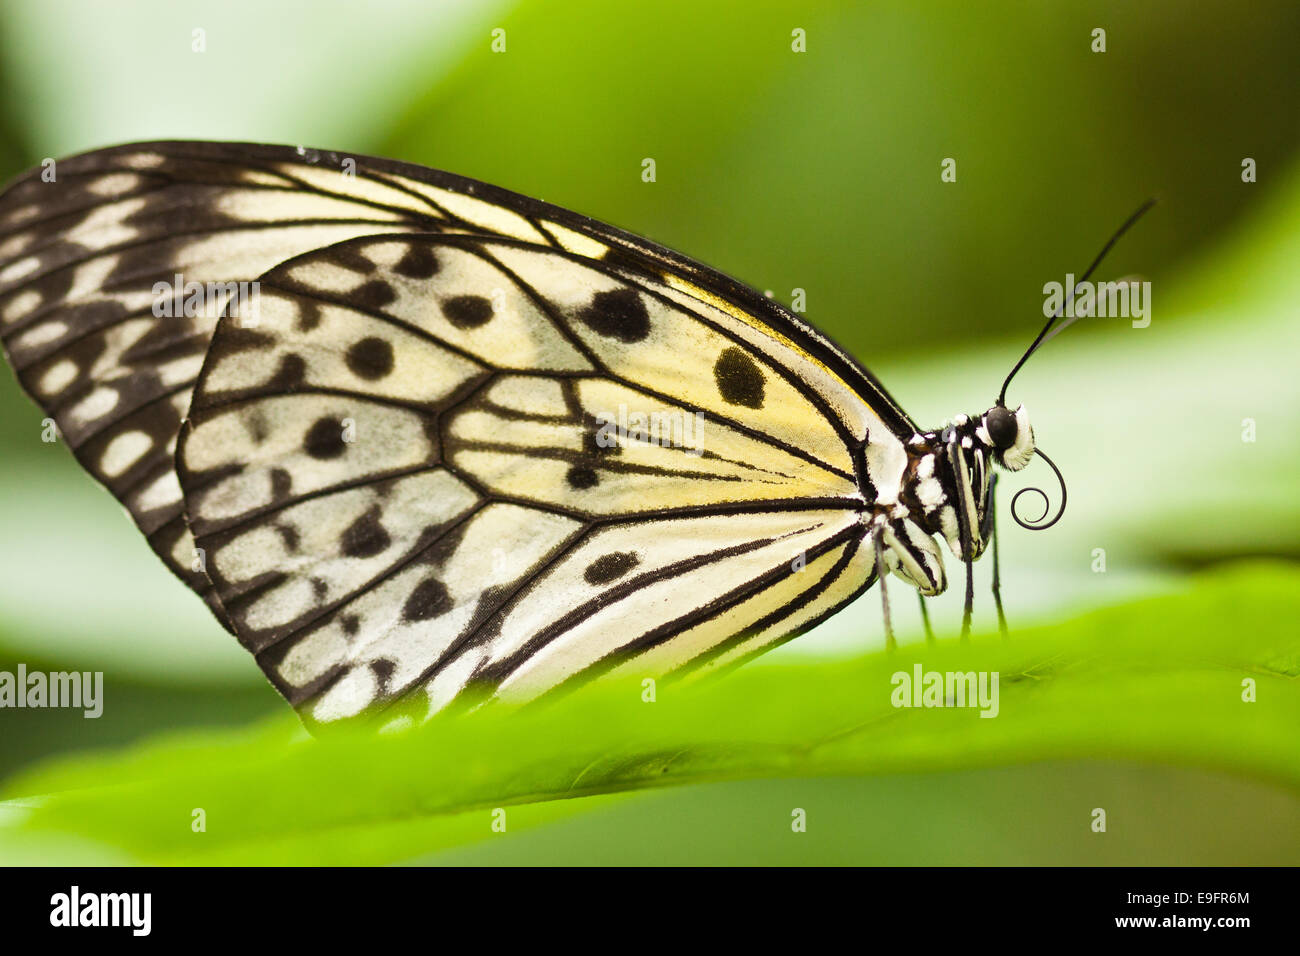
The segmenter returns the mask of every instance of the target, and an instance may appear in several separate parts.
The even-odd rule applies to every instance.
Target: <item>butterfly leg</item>
[[[983,540],[991,540],[993,569],[992,591],[998,618],[999,630],[1004,638],[1009,635],[1001,597],[1001,589],[997,528],[995,506],[995,493],[998,475],[994,474],[990,481],[989,496],[982,534]]]
[[[961,637],[964,641],[969,638],[972,617],[974,593],[973,570],[973,559],[970,555],[972,550],[971,533],[964,515],[963,509],[958,508],[959,535],[965,570],[965,589],[964,604],[961,631]]]
[[[931,625],[925,598],[925,596],[918,591],[918,598],[920,605],[921,614],[925,630],[927,644],[934,643],[935,637]]]
[[[966,577],[965,597],[961,633],[961,639],[968,639],[969,635],[973,608],[974,589],[973,574],[973,559],[971,555],[973,548],[973,534],[966,508],[957,503],[954,507],[957,519],[960,550],[965,565]],[[962,465],[958,448],[958,439],[955,432],[950,432],[947,441],[948,458],[954,475],[962,474]]]
[[[887,650],[892,651],[896,649],[896,641],[892,626],[886,582],[887,570],[884,563],[883,526],[878,526],[873,533],[873,543],[875,555],[875,567],[881,593],[885,637]]]
[[[969,639],[973,609],[974,586],[973,581],[973,561],[967,557],[965,561],[966,575],[966,585],[961,634],[962,639]]]

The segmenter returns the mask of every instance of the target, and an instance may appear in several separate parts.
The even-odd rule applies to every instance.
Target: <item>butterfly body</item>
[[[968,565],[986,548],[992,512],[992,465],[1021,468],[1035,452],[1026,414],[1003,407],[923,433],[865,368],[785,308],[711,269],[610,226],[473,180],[388,160],[247,144],[145,142],[61,160],[54,181],[31,172],[0,195],[0,337],[23,386],[54,420],[83,465],[121,500],[164,562],[205,601],[309,722],[319,723],[411,705],[428,715],[471,696],[531,700],[607,674],[691,676],[735,667],[824,621],[876,582],[881,564],[928,596],[946,587],[936,536]]]
[[[960,561],[974,561],[982,555],[989,543],[993,508],[994,464],[1013,471],[1023,468],[1033,453],[1033,433],[1023,406],[1013,412],[999,405],[980,416],[957,415],[944,429],[916,434],[906,444],[907,459],[896,499],[875,499],[863,519],[869,534],[881,535],[886,566],[926,597],[945,591],[946,579],[941,554],[934,539],[942,538]],[[990,434],[989,417],[1010,424],[995,436]]]

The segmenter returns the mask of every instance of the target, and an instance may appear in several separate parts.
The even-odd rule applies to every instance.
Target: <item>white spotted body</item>
[[[900,482],[903,490],[899,503],[885,509],[876,508],[867,523],[869,528],[880,527],[887,552],[886,558],[895,574],[927,596],[941,593],[946,586],[943,562],[933,537],[942,537],[959,561],[977,560],[988,546],[993,464],[1015,471],[1023,468],[1034,453],[1034,439],[1023,404],[1013,413],[996,407],[975,419],[960,414],[944,429],[913,436],[906,444],[909,465]],[[988,417],[1000,414],[1014,425],[1014,436],[1004,429],[997,442],[989,432]],[[963,525],[968,531],[963,545]]]

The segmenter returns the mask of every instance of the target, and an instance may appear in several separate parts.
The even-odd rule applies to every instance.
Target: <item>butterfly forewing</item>
[[[823,586],[821,565],[804,578],[801,566],[858,534],[852,455],[813,390],[796,388],[773,358],[655,291],[655,283],[576,261],[563,251],[486,238],[429,235],[357,239],[295,258],[261,277],[256,326],[229,315],[218,326],[182,443],[180,466],[190,524],[210,560],[209,573],[236,632],[290,699],[319,721],[346,716],[422,689],[432,708],[446,703],[467,687],[528,698],[652,651],[683,666],[721,641],[769,619],[803,590]],[[657,376],[645,351],[676,343],[672,372]],[[673,654],[660,649],[686,631]],[[794,575],[798,588],[774,587]],[[859,587],[870,569],[857,565]]]

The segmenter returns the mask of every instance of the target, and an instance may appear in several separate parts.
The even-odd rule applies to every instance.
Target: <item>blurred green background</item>
[[[54,0],[0,7],[0,177],[54,156],[141,138],[196,138],[298,143],[419,162],[515,189],[653,238],[786,300],[805,289],[808,318],[864,361],[923,426],[989,406],[1005,373],[1042,322],[1042,284],[1080,273],[1111,231],[1148,195],[1162,202],[1109,257],[1102,278],[1140,275],[1153,283],[1152,325],[1142,330],[1114,318],[1081,322],[1030,362],[1008,396],[1029,406],[1039,440],[1070,480],[1070,510],[1051,532],[1024,532],[1003,517],[1003,581],[1012,628],[1181,588],[1188,572],[1242,558],[1300,556],[1296,434],[1300,421],[1300,156],[1300,8],[1290,2],[1104,2],[746,3],[456,2],[88,2]],[[735,822],[801,785],[839,809],[841,827],[812,860],[848,862],[1295,862],[1300,808],[1292,792],[1202,768],[1138,766],[1103,759],[914,776],[720,784],[636,797],[497,845],[457,850],[455,862],[581,861],[585,846],[602,861],[795,862],[761,839],[739,854],[719,834],[718,813]],[[39,441],[41,412],[0,372],[0,668],[104,670],[108,697],[99,721],[64,712],[0,712],[0,779],[43,756],[127,744],[164,729],[242,725],[285,709],[250,659],[155,558],[113,500],[84,475],[64,448]],[[1057,818],[1062,796],[1091,785],[1148,820],[1141,839],[1100,852]],[[861,653],[881,642],[875,593],[756,667]],[[951,631],[960,609],[959,588],[931,606],[937,622]],[[977,624],[988,627],[987,566],[979,568]],[[1005,490],[1051,481],[1038,466],[1005,482]],[[905,601],[899,625],[916,638],[913,602]],[[940,181],[943,159],[956,159],[957,182]],[[492,29],[505,29],[506,52],[491,52]],[[642,159],[656,160],[656,182],[641,181]],[[1242,182],[1243,159],[1256,161],[1257,182]],[[1106,52],[1092,52],[1094,29],[1106,30]],[[806,52],[791,51],[794,29],[806,31]]]

